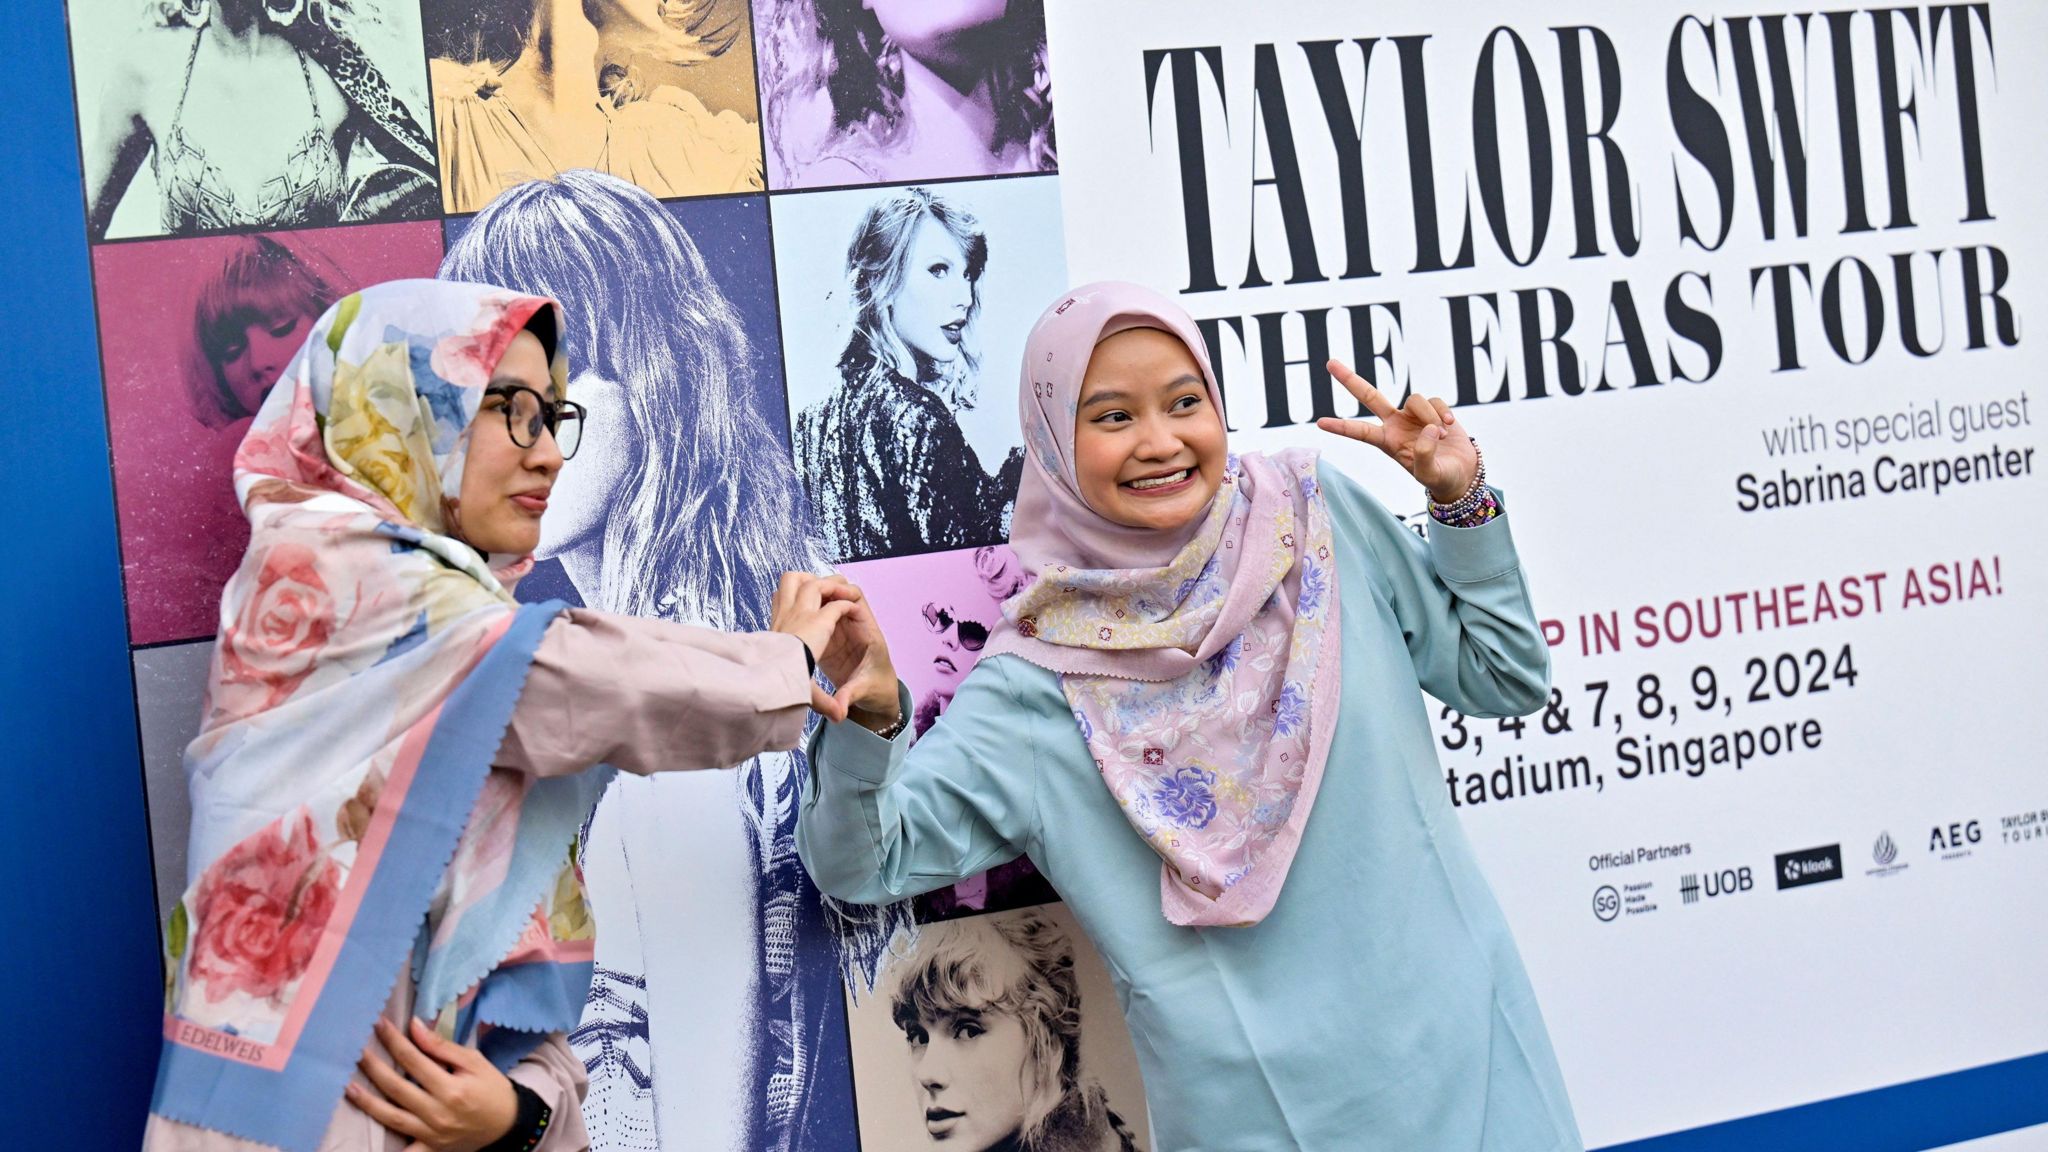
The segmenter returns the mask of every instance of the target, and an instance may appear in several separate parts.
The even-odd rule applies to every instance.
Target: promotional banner
[[[946,710],[1025,577],[1006,544],[1024,456],[1014,411],[1025,333],[1066,285],[1115,277],[1175,294],[1207,337],[1237,449],[1317,446],[1424,533],[1426,495],[1378,452],[1314,431],[1316,417],[1359,413],[1323,365],[1342,358],[1397,400],[1417,391],[1456,404],[1508,506],[1551,654],[1555,691],[1535,716],[1483,721],[1431,702],[1446,794],[1471,836],[1528,968],[1588,1146],[1919,1148],[2048,1119],[2048,972],[2034,926],[2048,901],[2048,804],[2036,650],[2048,636],[2048,537],[2036,528],[2040,359],[2030,356],[2048,214],[2038,190],[2048,8],[2015,2],[1840,11],[1574,3],[1213,4],[1136,0],[70,0],[79,189],[62,226],[91,282],[105,418],[64,444],[112,489],[128,655],[95,690],[122,729],[131,691],[148,814],[132,813],[135,869],[150,846],[161,913],[188,887],[185,749],[198,729],[223,584],[248,542],[228,465],[266,391],[328,306],[373,282],[440,275],[553,296],[588,434],[557,483],[522,598],[742,631],[764,629],[780,572],[837,570],[865,587],[911,695],[913,738]],[[824,898],[795,856],[801,750],[708,771],[618,779],[578,841],[597,932],[595,976],[572,1046],[591,1079],[583,1114],[596,1149],[1027,1147],[1020,1076],[1099,1102],[1119,1147],[1152,1148],[1141,1079],[1107,968],[1029,858],[881,909]],[[1018,1028],[1072,1032],[1059,1058],[933,1038],[954,969],[993,973]],[[133,1073],[107,1091],[142,1122],[154,1034],[107,1062]]]
[[[1322,364],[1343,358],[1395,399],[1418,391],[1454,402],[1508,503],[1553,657],[1555,692],[1540,714],[1495,723],[1437,707],[1445,789],[1475,841],[1528,964],[1588,1145],[1612,1144],[2030,1056],[2048,1049],[2048,986],[2030,910],[2048,906],[2040,685],[2048,542],[2026,511],[2041,497],[2041,360],[2023,340],[2041,309],[2048,212],[2033,186],[2048,157],[2038,122],[2048,91],[2031,56],[2048,36],[2048,10],[2009,3],[1834,11],[1622,4],[1314,4],[1261,7],[1054,0],[1047,17],[1062,105],[1061,176],[1070,275],[1138,280],[1177,294],[1207,334],[1239,447],[1321,444],[1397,512],[1420,511],[1425,495],[1374,451],[1335,452],[1312,419],[1357,412]]]

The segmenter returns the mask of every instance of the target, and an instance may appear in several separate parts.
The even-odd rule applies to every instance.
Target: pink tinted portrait
[[[1023,587],[1022,569],[1007,545],[842,564],[839,571],[864,589],[888,642],[897,672],[911,694],[913,739],[923,736],[936,722],[979,657],[1001,617],[1000,603]],[[1021,858],[916,899],[916,917],[925,923],[978,912],[1011,909],[1057,900],[1057,895],[1026,858]]]
[[[332,302],[370,283],[434,275],[442,251],[439,224],[427,222],[326,230],[104,245],[93,253],[131,642],[146,644],[211,636],[216,630],[220,591],[240,560],[249,536],[232,485],[232,459],[258,405],[295,356],[313,324]]]

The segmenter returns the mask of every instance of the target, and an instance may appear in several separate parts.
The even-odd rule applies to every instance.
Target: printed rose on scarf
[[[502,353],[504,339],[500,330],[503,318],[513,302],[510,298],[492,298],[481,302],[482,314],[464,331],[444,337],[435,343],[429,361],[432,373],[455,387],[481,390],[487,385]]]
[[[207,1001],[216,1003],[236,992],[275,1002],[305,972],[337,903],[344,874],[319,846],[311,813],[303,808],[230,849],[201,876],[192,900],[198,927],[190,946],[189,975],[204,990]]]
[[[1217,803],[1212,789],[1217,780],[1215,774],[1196,767],[1185,767],[1161,779],[1154,791],[1153,799],[1157,810],[1163,818],[1180,827],[1199,829],[1206,827],[1217,815]]]
[[[305,545],[285,540],[266,551],[254,578],[254,591],[241,600],[241,613],[223,625],[216,657],[219,668],[213,705],[215,723],[253,715],[283,703],[316,668],[319,651],[328,643],[337,626],[335,600],[318,567],[314,550]]]
[[[348,481],[330,465],[317,427],[319,420],[307,387],[294,387],[290,403],[281,411],[266,410],[261,412],[238,448],[235,458],[235,472],[274,477],[293,476],[302,484],[348,490]]]
[[[388,500],[407,520],[437,530],[442,497],[426,415],[411,382],[408,349],[403,342],[382,345],[359,364],[337,362],[325,435],[329,453],[361,482]]]

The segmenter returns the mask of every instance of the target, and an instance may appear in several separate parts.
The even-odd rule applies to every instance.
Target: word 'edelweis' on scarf
[[[1046,311],[1028,337],[1019,396],[1028,457],[1013,520],[1012,547],[1036,581],[1003,605],[1005,621],[990,651],[1010,652],[1057,673],[1091,753],[1128,820],[1162,858],[1162,910],[1171,923],[1186,926],[1249,925],[1271,911],[1292,862],[1328,757],[1340,681],[1338,610],[1330,519],[1316,479],[1316,453],[1303,449],[1232,457],[1210,511],[1177,533],[1122,526],[1094,512],[1080,496],[1073,451],[1082,380],[1096,344],[1118,332],[1144,326],[1180,338],[1201,368],[1212,405],[1222,412],[1221,395],[1197,327],[1173,301],[1137,285],[1103,282],[1076,289]]]
[[[575,1025],[591,973],[592,931],[570,845],[610,770],[546,779],[490,770],[542,631],[560,605],[518,607],[508,590],[532,557],[484,557],[459,538],[459,497],[467,431],[494,370],[515,336],[544,308],[561,318],[552,301],[476,285],[410,280],[367,289],[330,307],[262,407],[236,458],[235,485],[253,533],[246,557],[225,591],[202,731],[185,753],[193,808],[189,884],[168,923],[165,1043],[151,1111],[162,1117],[294,1151],[316,1149],[394,983],[410,969],[418,1016],[508,1068],[547,1034]],[[566,388],[566,364],[558,354],[550,366],[556,389]]]

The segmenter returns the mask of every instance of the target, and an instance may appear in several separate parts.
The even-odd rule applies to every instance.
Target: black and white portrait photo
[[[426,88],[417,5],[410,0],[72,0],[69,8],[90,236],[94,239],[309,227],[429,217],[437,207],[432,143],[425,127]]]
[[[914,942],[899,947],[871,996],[862,997],[848,1010],[862,1146],[906,1152],[924,1147],[959,1152],[1136,1152],[1150,1145],[1137,1060],[1106,970],[1062,904],[1047,905],[923,926]]]
[[[1056,170],[1051,81],[1048,70],[1043,0],[755,0],[753,11],[761,64],[761,98],[769,145],[768,168],[776,189],[886,183]]]
[[[1022,341],[1041,309],[1065,284],[1059,229],[1056,177],[779,196],[773,205],[794,456],[832,562],[981,546],[1005,541],[1023,459],[1014,408]]]
[[[618,176],[662,198],[755,191],[764,187],[748,8],[744,0],[421,0],[444,196],[449,213],[477,212],[502,191],[526,181],[585,167]]]
[[[764,630],[779,573],[824,565],[784,439],[766,204],[757,196],[662,202],[633,183],[580,169],[512,187],[472,219],[451,221],[442,277],[501,284],[558,299],[567,317],[570,392],[590,413],[581,449],[555,485],[537,553],[543,564],[517,590],[523,600],[561,598],[608,611],[741,631]],[[597,1147],[851,1150],[843,1007],[843,973],[865,972],[907,910],[841,912],[815,891],[796,856],[794,832],[801,753],[777,751],[731,769],[620,777],[595,811],[582,860],[599,931],[593,997],[572,1043],[593,1077],[585,1115]]]

